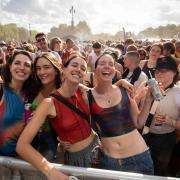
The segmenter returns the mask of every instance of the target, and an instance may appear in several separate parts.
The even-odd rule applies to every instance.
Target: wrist
[[[170,121],[169,125],[174,128],[176,129],[176,120],[175,120],[171,118]]]

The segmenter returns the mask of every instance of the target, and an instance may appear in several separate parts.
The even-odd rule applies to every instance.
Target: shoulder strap
[[[0,101],[1,101],[3,94],[3,86],[1,82],[0,84]]]
[[[76,113],[79,115],[89,123],[89,116],[77,108],[72,104],[66,100],[66,99],[61,96],[59,96],[55,94],[51,94],[49,95],[55,98],[65,105],[71,109]]]
[[[98,135],[100,138],[100,133],[96,124],[95,120],[93,119],[93,115],[91,107],[93,101],[93,97],[91,89],[90,88],[87,92],[88,101],[89,103],[90,117],[90,123],[91,127]]]

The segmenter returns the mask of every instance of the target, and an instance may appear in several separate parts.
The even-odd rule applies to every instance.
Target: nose
[[[20,69],[25,69],[25,65],[24,64],[20,64]]]

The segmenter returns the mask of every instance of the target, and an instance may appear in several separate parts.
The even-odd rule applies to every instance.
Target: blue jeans
[[[111,170],[123,171],[130,172],[145,174],[152,175],[154,174],[153,162],[151,158],[149,150],[148,150],[144,152],[143,153],[126,158],[118,159],[113,158],[103,153],[102,158],[100,165],[101,168]]]

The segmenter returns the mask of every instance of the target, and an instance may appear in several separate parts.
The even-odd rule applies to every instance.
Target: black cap
[[[156,66],[156,68],[154,68],[159,70],[160,69],[167,69],[175,71],[177,71],[177,67],[176,62],[174,58],[170,56],[164,57],[165,56],[158,58]]]

